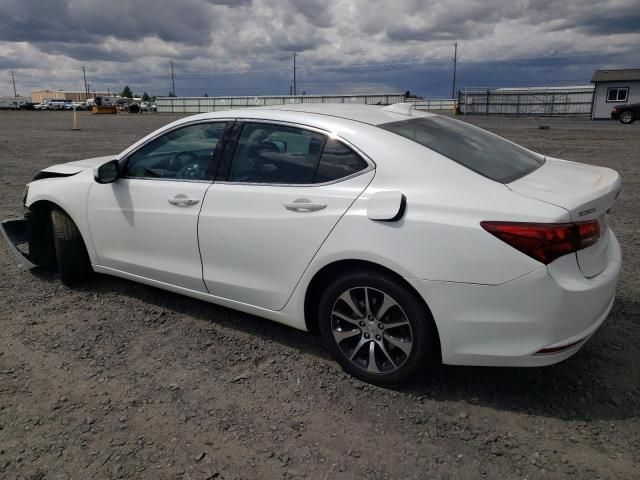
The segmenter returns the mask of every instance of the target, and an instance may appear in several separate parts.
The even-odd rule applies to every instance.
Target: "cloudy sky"
[[[171,90],[170,61],[174,61],[176,93],[181,96],[287,94],[292,83],[292,51],[298,52],[298,92],[321,93],[414,92],[434,99],[451,95],[453,42],[458,42],[458,86],[490,88],[506,86],[587,85],[595,68],[640,68],[640,0],[152,0],[0,0],[0,95],[12,95],[11,74],[14,70],[19,95],[43,88],[83,91],[82,68],[83,64],[93,91],[119,91],[126,83],[137,93],[165,95]]]

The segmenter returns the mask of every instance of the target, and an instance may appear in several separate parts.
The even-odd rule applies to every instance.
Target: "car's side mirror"
[[[94,178],[97,183],[106,184],[114,182],[119,178],[120,174],[120,168],[118,160],[112,160],[102,165],[96,169],[94,174]]]

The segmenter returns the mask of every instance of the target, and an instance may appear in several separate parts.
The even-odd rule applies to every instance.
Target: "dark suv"
[[[619,119],[621,123],[625,124],[629,124],[634,122],[638,118],[640,118],[640,102],[635,104],[630,104],[620,105],[613,107],[611,114],[611,119]]]

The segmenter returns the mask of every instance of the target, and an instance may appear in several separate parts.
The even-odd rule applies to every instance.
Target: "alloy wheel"
[[[410,356],[413,346],[413,332],[407,315],[396,301],[387,293],[371,287],[359,286],[343,292],[334,303],[331,315],[331,328],[334,339],[340,350],[354,366],[371,374],[388,374],[400,369]]]

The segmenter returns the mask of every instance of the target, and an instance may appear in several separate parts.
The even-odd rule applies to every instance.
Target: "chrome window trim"
[[[311,183],[313,184],[305,183],[296,184],[286,183],[271,183],[249,182],[216,181],[214,182],[215,184],[230,185],[264,186],[267,187],[321,187],[343,182],[375,170],[372,168],[367,168],[354,173],[348,176],[342,177],[338,179],[321,183]]]
[[[150,143],[163,136],[169,133],[179,129],[200,124],[217,123],[229,123],[237,121],[232,118],[216,118],[214,119],[201,119],[183,123],[172,128],[165,130],[141,144],[137,148],[118,160],[120,167],[127,164],[129,158]],[[213,180],[195,180],[171,178],[143,177],[123,176],[122,179],[148,180],[163,181],[189,182],[206,183],[213,183]]]
[[[203,180],[181,179],[168,178],[154,177],[121,177],[121,180],[149,180],[169,182],[179,182],[200,183],[204,183],[209,184],[213,183],[213,180]]]
[[[239,182],[235,181],[215,181],[216,184],[233,185],[263,186],[282,187],[320,187],[340,183],[375,170],[376,165],[374,161],[357,147],[347,140],[331,131],[310,125],[292,122],[259,118],[254,118],[242,117],[235,120],[240,123],[260,123],[280,125],[307,130],[322,134],[329,138],[335,139],[344,144],[356,153],[362,159],[367,163],[367,167],[351,174],[347,176],[326,182],[318,183],[302,183],[298,184],[286,183]]]

